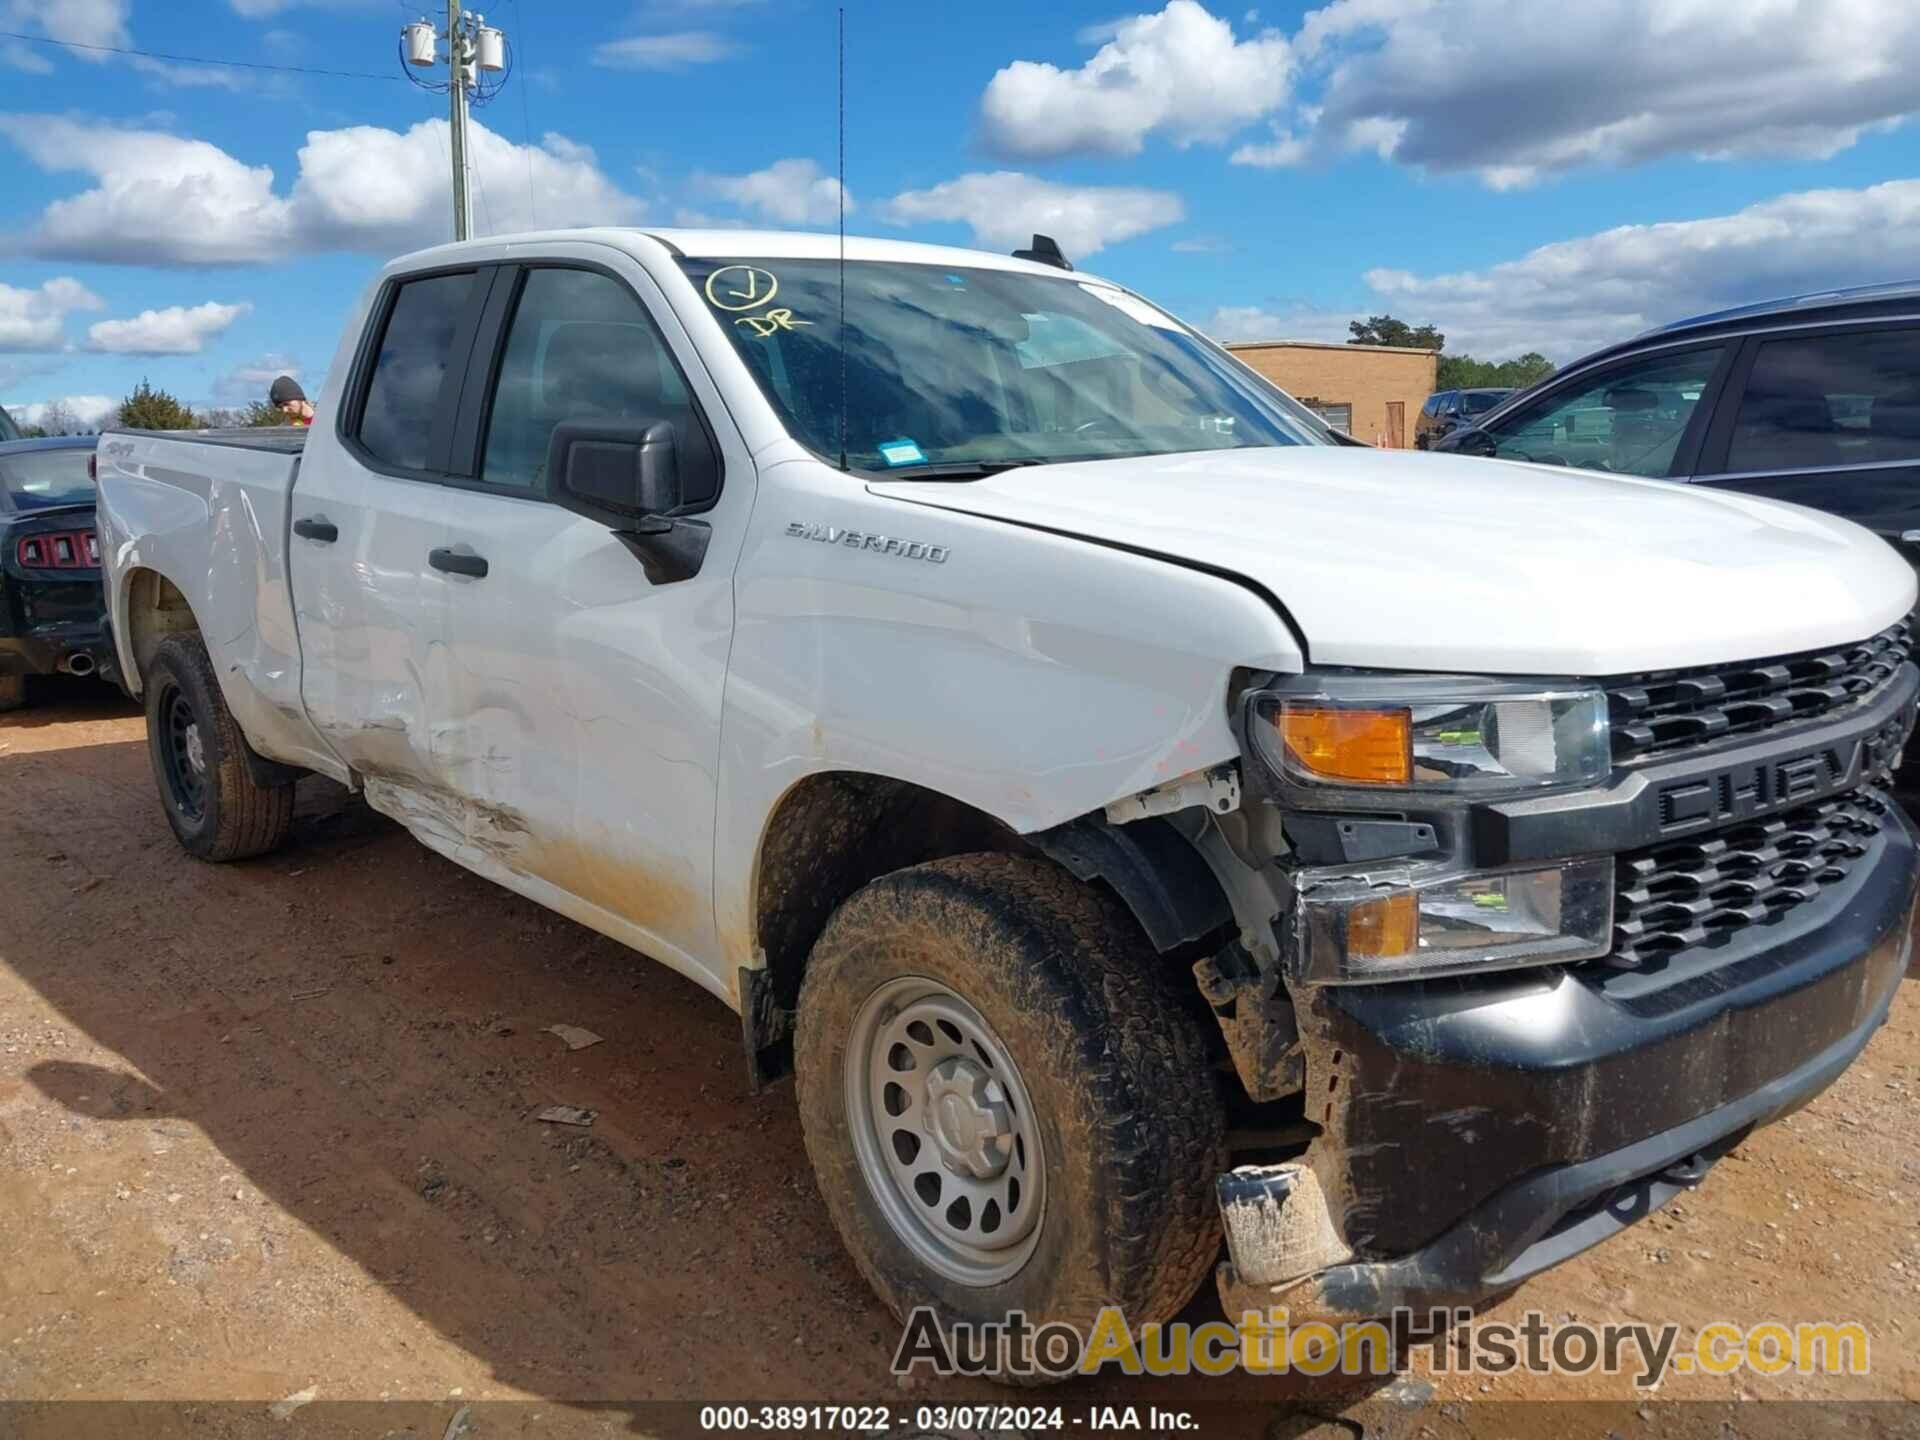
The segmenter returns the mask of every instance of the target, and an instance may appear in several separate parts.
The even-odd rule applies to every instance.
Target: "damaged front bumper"
[[[1230,1253],[1219,1278],[1229,1314],[1284,1305],[1291,1314],[1363,1317],[1478,1303],[1596,1244],[1669,1202],[1756,1128],[1796,1110],[1840,1075],[1884,1021],[1900,981],[1913,965],[1916,845],[1910,822],[1889,803],[1878,833],[1843,881],[1812,902],[1683,963],[1650,972],[1613,970],[1604,963],[1375,987],[1320,987],[1305,991],[1298,1021],[1310,1060],[1306,1115],[1323,1129],[1302,1161],[1223,1175],[1219,1193]]]

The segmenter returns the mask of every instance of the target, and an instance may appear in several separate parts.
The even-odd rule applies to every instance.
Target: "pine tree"
[[[117,425],[129,429],[174,430],[199,428],[201,422],[188,407],[164,390],[154,389],[145,377],[120,406],[117,415]]]

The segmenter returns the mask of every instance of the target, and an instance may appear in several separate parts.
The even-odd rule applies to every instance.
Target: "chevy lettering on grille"
[[[1906,707],[1901,719],[1873,733],[1838,739],[1809,751],[1734,765],[1715,772],[1670,782],[1657,791],[1661,836],[1670,836],[1739,821],[1808,802],[1852,788],[1891,762],[1911,724],[1911,707]]]

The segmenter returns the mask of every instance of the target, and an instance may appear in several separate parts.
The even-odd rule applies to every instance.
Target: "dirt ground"
[[[305,782],[292,844],[260,863],[207,867],[177,851],[155,799],[139,716],[116,695],[76,688],[0,723],[0,1394],[9,1400],[225,1400],[275,1433],[300,1434],[307,1410],[272,1419],[265,1406],[310,1389],[319,1402],[406,1399],[427,1406],[407,1431],[370,1419],[354,1433],[443,1433],[475,1401],[539,1402],[491,1414],[495,1432],[563,1433],[556,1422],[647,1431],[643,1411],[578,1411],[581,1401],[1006,1400],[986,1382],[897,1385],[887,1368],[899,1331],[844,1258],[808,1172],[789,1089],[747,1093],[736,1018],[686,980],[441,860],[334,787]],[[1754,1138],[1670,1211],[1529,1285],[1491,1314],[1681,1322],[1859,1319],[1873,1336],[1872,1374],[1855,1378],[1671,1376],[1652,1397],[1623,1377],[1437,1375],[1423,1352],[1409,1377],[1386,1387],[1272,1377],[1084,1382],[1045,1394],[1077,1414],[1110,1402],[1223,1415],[1219,1433],[1589,1434],[1799,1435],[1822,1410],[1774,1400],[1920,1401],[1920,984],[1911,984],[1861,1062],[1808,1110]],[[1880,1405],[1847,1410],[1845,1434],[1903,1434],[1920,1409]],[[599,1112],[589,1131],[533,1122],[533,1111],[560,1102]],[[605,1042],[575,1053],[543,1027],[584,1025]],[[1502,1399],[1605,1402],[1588,1413],[1493,1405]]]

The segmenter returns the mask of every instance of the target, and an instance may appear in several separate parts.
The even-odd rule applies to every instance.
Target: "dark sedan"
[[[17,708],[26,702],[28,677],[54,673],[111,678],[116,665],[107,637],[95,523],[95,488],[88,468],[97,443],[93,436],[0,442],[0,711]]]

